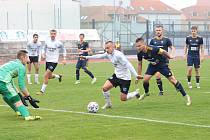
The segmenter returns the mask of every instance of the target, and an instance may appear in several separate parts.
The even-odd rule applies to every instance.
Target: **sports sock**
[[[44,93],[46,89],[47,85],[43,83],[41,90],[41,92],[43,92]]]
[[[196,76],[196,83],[200,83],[200,76]]]
[[[31,81],[31,74],[27,74],[27,79],[29,84]]]
[[[5,97],[3,97],[3,99],[15,112],[18,111],[18,110],[12,102],[9,101],[11,100],[9,100]]]
[[[186,93],[183,87],[182,86],[182,85],[178,80],[176,84],[175,85],[175,89],[176,87],[177,91],[180,91],[183,96],[186,96]]]
[[[111,103],[110,96],[110,91],[106,91],[105,93],[103,90],[103,93],[105,100],[106,103]]]
[[[156,79],[157,84],[160,91],[161,92],[163,92],[163,88],[162,81],[161,79]]]
[[[39,74],[35,74],[35,82],[36,82],[40,81],[38,80]]]
[[[187,76],[188,82],[191,82],[191,76]]]
[[[81,70],[77,69],[76,70],[76,80],[79,80],[80,74],[79,70],[80,71]]]
[[[93,80],[94,76],[89,70],[85,69],[84,68],[84,72],[88,74]]]
[[[149,93],[149,83],[147,82],[143,82],[143,88],[144,86],[145,93]]]
[[[127,94],[127,100],[129,100],[135,97],[137,97],[135,96],[139,93],[135,91],[133,92],[131,92]]]
[[[23,105],[19,105],[21,106],[17,107],[17,109],[21,114],[23,117],[28,117],[29,116],[29,112],[27,108]]]

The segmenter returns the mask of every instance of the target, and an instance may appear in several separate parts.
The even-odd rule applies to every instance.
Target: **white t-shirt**
[[[32,41],[33,42],[28,42],[27,45],[27,49],[26,47],[29,56],[39,56],[41,52],[42,48],[42,45],[40,41],[39,43],[39,41],[35,43]]]
[[[50,39],[46,41],[44,46],[43,53],[44,55],[45,53],[46,58],[46,62],[49,62],[58,63],[59,57],[60,52],[62,52],[64,57],[65,55],[66,57],[66,50],[62,43],[61,42],[57,40],[52,40]]]
[[[95,58],[107,58],[111,60],[112,64],[113,64],[115,69],[114,72],[115,73],[117,78],[125,80],[131,80],[131,72],[135,77],[135,78],[137,77],[137,73],[134,68],[131,64],[127,59],[123,53],[117,50],[114,50],[112,54],[108,54],[107,52],[103,54],[101,54],[90,56],[86,56],[84,57],[88,59]]]

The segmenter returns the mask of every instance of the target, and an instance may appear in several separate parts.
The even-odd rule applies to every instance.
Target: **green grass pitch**
[[[186,64],[184,60],[170,61],[172,71],[176,77],[183,85],[187,92],[192,98],[192,104],[189,108],[185,105],[185,101],[182,97],[167,80],[163,77],[163,84],[165,93],[164,96],[158,96],[158,89],[154,78],[151,79],[150,86],[151,95],[141,102],[135,99],[125,102],[121,102],[119,98],[119,88],[111,89],[111,99],[113,104],[113,108],[108,110],[100,110],[95,115],[87,114],[86,106],[91,101],[96,101],[101,107],[104,103],[104,99],[101,92],[101,88],[107,78],[113,74],[113,65],[109,62],[93,63],[89,63],[89,68],[98,79],[95,85],[90,85],[91,79],[81,70],[81,85],[74,85],[75,79],[75,64],[69,64],[65,66],[59,65],[54,73],[60,73],[64,74],[62,84],[56,80],[50,80],[45,96],[38,96],[34,94],[38,91],[42,85],[27,85],[32,96],[40,100],[40,110],[34,109],[29,109],[32,115],[39,115],[44,118],[39,121],[28,122],[16,117],[10,108],[4,106],[0,106],[0,139],[3,140],[86,140],[185,140],[205,140],[210,139],[210,71],[209,66],[210,60],[206,60],[202,63],[201,72],[201,89],[195,89],[195,76],[192,77],[193,89],[187,89],[186,72]],[[41,66],[40,83],[42,80],[44,69],[44,65]],[[130,91],[135,90],[134,82],[131,83]],[[143,93],[142,82],[139,82],[140,91]],[[136,68],[137,60],[131,61]],[[0,105],[5,105],[4,101],[0,99]],[[144,62],[144,71],[147,66]]]

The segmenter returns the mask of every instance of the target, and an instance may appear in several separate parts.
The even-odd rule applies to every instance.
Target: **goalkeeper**
[[[23,50],[20,50],[17,54],[17,59],[13,61],[6,63],[0,67],[0,94],[2,94],[3,98],[4,101],[15,111],[18,116],[22,116],[25,120],[38,120],[42,118],[39,116],[31,116],[30,117],[28,109],[23,105],[25,104],[26,106],[27,104],[25,101],[26,99],[30,101],[28,102],[35,108],[39,108],[39,106],[35,103],[39,101],[32,98],[29,93],[25,85],[25,76],[26,72],[25,65],[29,62],[29,58],[27,54],[27,51]],[[18,92],[14,84],[13,79],[15,78],[18,77],[18,82],[19,88],[22,93],[22,94],[18,93]],[[24,97],[22,96],[23,93]]]

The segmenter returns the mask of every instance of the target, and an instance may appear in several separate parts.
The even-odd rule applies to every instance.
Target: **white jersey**
[[[44,46],[43,53],[44,55],[45,53],[46,58],[46,62],[49,62],[58,63],[60,51],[62,52],[65,57],[66,55],[66,50],[61,42],[57,40],[52,40],[50,39],[46,41]]]
[[[41,54],[42,46],[41,42],[37,41],[39,42],[35,43],[32,41],[33,42],[28,42],[27,45],[27,49],[26,47],[29,56],[39,56]]]
[[[135,78],[137,77],[137,73],[134,68],[131,64],[127,59],[123,53],[117,50],[114,50],[112,54],[108,54],[108,53],[101,54],[90,56],[86,56],[84,57],[88,59],[91,58],[107,58],[111,60],[112,64],[113,64],[115,69],[114,73],[115,73],[117,78],[125,80],[131,80],[131,72],[135,77]]]

